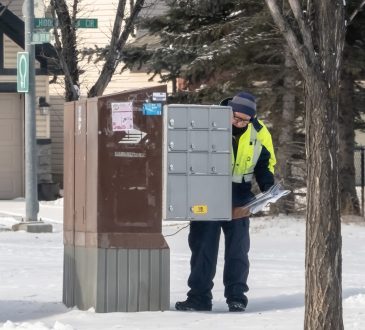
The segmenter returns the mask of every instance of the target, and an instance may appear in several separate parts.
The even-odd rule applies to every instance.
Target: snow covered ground
[[[169,311],[161,312],[115,313],[99,314],[92,310],[84,311],[66,308],[62,303],[62,266],[63,262],[62,223],[62,200],[41,203],[40,217],[45,221],[53,224],[53,233],[43,234],[35,234],[9,231],[10,226],[18,221],[16,216],[24,214],[25,201],[21,200],[0,201],[0,329],[53,330],[140,329],[220,329],[273,329],[288,330],[303,329],[304,307],[304,261],[305,227],[303,218],[283,217],[252,218],[251,223],[251,269],[249,279],[249,304],[246,313],[229,313],[223,296],[222,273],[223,259],[221,250],[213,293],[214,303],[212,312],[178,312],[174,310],[174,305],[177,300],[184,300],[187,289],[186,282],[189,272],[189,260],[190,254],[187,243],[188,229],[183,229],[175,235],[166,237],[171,251],[171,307]],[[344,224],[342,228],[343,240],[343,298],[345,329],[365,329],[365,229],[364,223]],[[162,228],[165,235],[172,234],[187,224],[166,222]]]

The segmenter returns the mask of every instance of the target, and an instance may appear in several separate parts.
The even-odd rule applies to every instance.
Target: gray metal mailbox
[[[164,154],[165,174],[165,181],[164,220],[231,220],[231,108],[226,106],[204,105],[172,105],[165,106],[164,112],[165,140]]]

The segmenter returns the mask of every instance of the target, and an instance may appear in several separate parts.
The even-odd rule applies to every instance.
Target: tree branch
[[[121,51],[125,44],[133,28],[133,26],[138,15],[143,7],[144,1],[146,0],[137,0],[130,15],[130,16],[127,21],[123,31],[118,41],[117,46],[117,51]]]
[[[122,58],[121,54],[128,38],[133,28],[133,26],[138,15],[143,7],[145,0],[137,0],[128,19],[127,19],[122,32],[120,36],[117,35],[121,28],[120,26],[121,22],[120,17],[125,13],[117,12],[116,16],[116,20],[114,23],[113,33],[109,51],[99,77],[96,82],[88,92],[88,97],[92,97],[102,95],[104,91],[111,79],[116,69]],[[119,0],[119,4],[118,9],[123,10],[125,7],[126,0]]]
[[[294,58],[303,76],[307,76],[308,74],[312,75],[312,70],[310,66],[308,57],[305,53],[306,47],[305,50],[303,46],[300,42],[288,23],[282,15],[277,4],[277,0],[265,0],[266,3],[270,11],[274,21],[283,35]]]
[[[363,0],[350,16],[347,26],[348,24],[349,26],[357,14],[361,11],[365,4],[365,0]]]
[[[111,41],[110,44],[110,51],[114,50],[117,44],[121,31],[121,29],[124,17],[126,2],[126,0],[122,0],[124,1],[119,1],[113,28]]]
[[[58,59],[59,57],[61,67],[63,71],[65,77],[65,81],[67,85],[67,89],[72,93],[72,100],[76,100],[78,99],[78,94],[74,86],[75,82],[73,80],[70,72],[69,67],[62,50],[63,49],[61,41],[56,26],[54,26],[53,32],[55,39],[55,45],[56,45],[55,49],[57,53]],[[58,0],[51,0],[51,5],[52,9],[51,10],[53,21],[56,22],[56,12],[55,1],[60,1]],[[68,99],[67,100],[67,95],[66,97],[67,102],[68,101],[72,101]]]
[[[301,6],[298,1],[299,0],[288,0],[290,6],[293,12],[295,18],[298,24],[303,40],[305,47],[306,47],[311,60],[314,64],[315,59],[314,48],[312,38],[310,31],[305,23]]]
[[[72,15],[71,19],[73,24],[74,25],[76,21],[76,17],[78,13],[78,6],[79,0],[74,0],[72,8]]]

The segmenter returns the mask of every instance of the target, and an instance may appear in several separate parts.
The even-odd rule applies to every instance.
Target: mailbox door
[[[192,152],[199,152],[204,151],[208,152],[209,148],[209,131],[189,131],[188,134],[189,135],[188,150]]]
[[[167,170],[169,174],[185,174],[187,171],[187,154],[185,153],[169,153],[168,156],[167,166]]]
[[[212,131],[210,137],[210,150],[211,152],[230,153],[231,149],[231,133],[228,131]]]
[[[232,115],[230,111],[228,109],[228,114],[227,111],[227,107],[220,107],[216,106],[218,107],[212,107],[210,110],[210,128],[216,130],[228,130],[231,125],[231,121]],[[222,113],[226,112],[227,114],[227,115]]]
[[[178,106],[176,107],[171,106],[171,107],[168,113],[167,122],[168,128],[173,129],[187,129],[188,125],[188,114],[189,116],[188,108],[182,108]]]
[[[189,118],[188,127],[191,129],[203,129],[207,130],[209,127],[209,108],[207,107],[199,107],[193,108],[195,107],[190,107],[189,110]]]
[[[188,208],[190,212],[190,216],[192,220],[231,220],[231,183],[226,176],[198,176],[193,178],[189,177],[188,192],[189,199],[188,202]],[[193,210],[200,205],[205,207],[206,212],[200,213],[194,213]]]
[[[185,220],[188,216],[186,207],[187,203],[187,196],[186,192],[187,186],[187,175],[173,175],[170,176],[167,188],[168,192],[167,205],[166,204],[167,210],[167,215],[169,218]]]
[[[188,148],[188,138],[185,131],[174,130],[169,132],[169,134],[167,144],[169,151],[186,151]]]

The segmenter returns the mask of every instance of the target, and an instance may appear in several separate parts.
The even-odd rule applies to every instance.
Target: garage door
[[[22,102],[18,94],[0,94],[0,199],[10,199],[23,196],[23,127]]]

